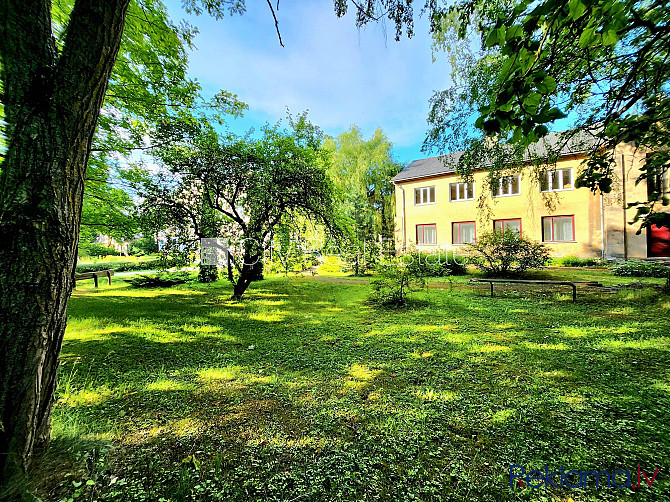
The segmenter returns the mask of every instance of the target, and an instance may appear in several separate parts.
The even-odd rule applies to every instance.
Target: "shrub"
[[[401,261],[409,268],[411,274],[418,277],[442,277],[454,275],[464,275],[466,272],[466,264],[470,261],[467,257],[455,255],[453,252],[446,252],[440,251],[432,252],[428,252],[416,250],[412,250],[401,257]]]
[[[160,269],[165,263],[156,259],[155,260],[136,262],[104,262],[89,264],[80,264],[76,266],[76,273],[92,272],[97,271],[110,269],[116,272],[153,270]],[[180,266],[181,262],[168,262],[168,268]]]
[[[131,255],[138,256],[142,256],[148,254],[153,254],[159,251],[157,243],[153,237],[148,236],[137,240],[131,243],[129,251]]]
[[[81,251],[85,252],[88,256],[116,256],[119,254],[114,248],[106,246],[96,243],[92,243],[81,247]]]
[[[142,288],[169,287],[187,282],[190,278],[188,272],[163,272],[153,275],[140,275],[124,280],[135,287]]]
[[[423,277],[414,275],[411,268],[398,261],[392,261],[394,262],[378,265],[377,270],[379,278],[372,281],[371,285],[373,290],[370,296],[370,302],[376,305],[383,306],[392,306],[399,307],[405,305],[408,293],[415,291],[425,285],[425,281]]]
[[[518,275],[527,270],[543,268],[550,259],[549,250],[544,244],[528,239],[512,229],[508,229],[503,232],[497,231],[486,233],[480,236],[476,243],[468,244],[474,255],[480,259],[476,266],[489,275],[506,277]]]
[[[582,258],[575,256],[567,256],[553,259],[552,263],[557,266],[568,267],[593,267],[602,265],[602,261],[597,258]]]
[[[218,271],[218,267],[215,265],[203,265],[201,262],[199,269],[198,277],[198,281],[202,283],[209,283],[217,281],[219,276]]]
[[[633,277],[649,277],[662,278],[667,277],[669,268],[659,263],[636,260],[628,260],[630,261],[619,262],[612,265],[610,267],[614,275],[618,276]]]

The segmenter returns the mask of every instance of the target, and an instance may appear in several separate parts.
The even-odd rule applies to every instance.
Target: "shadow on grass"
[[[118,500],[148,499],[189,500],[403,500],[408,498],[454,500],[511,500],[520,495],[506,477],[509,465],[633,470],[638,463],[670,471],[670,371],[668,299],[640,291],[587,299],[577,303],[523,297],[485,298],[465,289],[446,294],[435,289],[416,294],[421,308],[386,311],[365,306],[367,285],[274,279],[252,286],[249,301],[230,302],[228,286],[188,286],[141,296],[126,287],[98,293],[79,292],[71,304],[55,420],[57,438],[87,438],[115,446],[94,470],[79,469],[76,456],[57,448],[55,455],[70,458],[60,472],[65,481],[46,480],[41,491],[72,495],[72,481],[95,480],[86,496]],[[636,493],[636,500],[667,500],[668,480],[660,476],[653,489]],[[627,499],[628,494],[590,490],[581,494],[601,500]],[[557,489],[550,495],[567,498],[572,492]],[[531,499],[541,494],[526,492]]]

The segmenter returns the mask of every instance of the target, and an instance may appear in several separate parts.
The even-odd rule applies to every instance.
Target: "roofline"
[[[428,179],[443,177],[456,174],[459,174],[455,171],[446,172],[433,174],[422,176],[416,176],[409,178],[405,178],[400,180],[396,180],[392,179],[391,183],[395,185],[400,183],[404,183],[414,181]],[[575,157],[582,156],[586,157],[585,150],[584,151],[567,153],[560,156],[560,160],[569,157]],[[488,168],[479,168],[472,171],[477,172],[486,171]],[[424,160],[435,157],[429,157],[425,159],[416,159],[419,160]],[[526,165],[530,164],[530,161],[528,161],[523,164]]]

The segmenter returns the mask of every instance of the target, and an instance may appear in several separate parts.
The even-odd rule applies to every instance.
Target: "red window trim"
[[[507,218],[505,219],[494,219],[493,222],[493,229],[495,232],[495,225],[498,221],[499,222],[518,221],[519,223],[519,235],[522,235],[522,219],[520,218]],[[503,226],[503,231],[504,229],[504,224]]]
[[[555,215],[553,216],[543,216],[541,221],[542,227],[542,236],[543,242],[576,242],[576,238],[575,233],[576,232],[575,225],[575,220],[574,215]],[[572,241],[554,241],[554,225],[553,220],[556,218],[568,218],[568,217],[572,219]],[[551,240],[546,240],[544,233],[544,223],[545,219],[552,219],[551,228]]]
[[[437,236],[436,225],[435,223],[431,223],[429,224],[417,224],[416,227],[416,241],[417,245],[437,245]],[[427,227],[430,226],[435,227],[435,242],[434,244],[430,244],[419,242],[419,227]],[[423,229],[422,231],[422,237],[423,235]]]
[[[461,229],[460,225],[464,224],[468,224],[472,223],[474,225],[475,241],[476,243],[476,222],[474,221],[463,221],[461,222],[452,222],[452,244],[455,245],[460,245],[467,244],[462,242]],[[453,231],[454,225],[458,225],[458,238],[459,242],[453,242]]]

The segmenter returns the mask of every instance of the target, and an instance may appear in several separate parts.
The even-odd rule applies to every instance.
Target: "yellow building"
[[[577,146],[565,146],[556,164],[539,170],[529,167],[502,177],[494,187],[489,180],[489,170],[475,171],[472,183],[465,183],[451,167],[460,154],[428,158],[414,161],[394,178],[396,202],[396,249],[401,251],[414,247],[427,251],[438,248],[457,251],[483,232],[504,228],[513,228],[529,238],[546,243],[555,256],[568,256],[616,258],[645,258],[655,256],[670,256],[670,233],[666,228],[644,230],[638,235],[639,222],[631,225],[636,209],[624,209],[629,203],[647,200],[647,182],[635,183],[646,155],[623,143],[616,150],[615,182],[612,192],[602,197],[585,188],[576,189],[574,185],[586,157]]]

